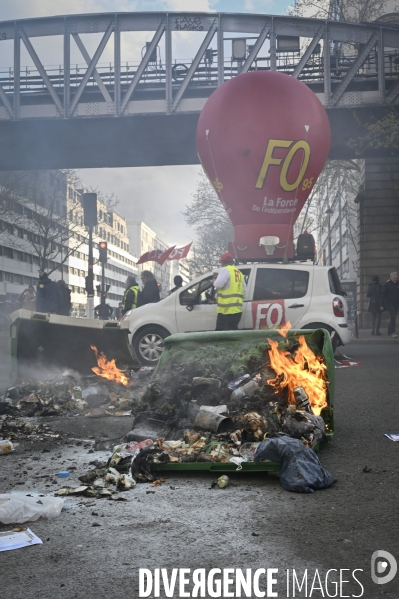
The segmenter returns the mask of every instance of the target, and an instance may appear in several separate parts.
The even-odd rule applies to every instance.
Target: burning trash
[[[191,335],[182,349],[177,341],[176,347],[166,352],[140,403],[133,406],[134,422],[127,443],[115,447],[107,465],[106,483],[118,485],[116,473],[129,475],[135,482],[154,482],[154,474],[182,464],[202,464],[223,463],[234,469],[242,469],[245,462],[253,462],[264,440],[279,439],[284,446],[284,439],[294,440],[309,450],[324,441],[333,428],[328,361],[328,343],[322,330],[309,334],[299,334],[276,331],[270,336],[260,332],[236,335],[210,336],[209,342],[202,342],[207,335]]]
[[[258,450],[267,441],[277,439],[284,445],[286,440],[294,440],[310,451],[325,441],[333,431],[333,362],[330,341],[324,330],[302,332],[273,330],[191,334],[169,339],[156,372],[149,381],[152,371],[132,373],[118,369],[114,359],[109,359],[93,345],[97,366],[92,367],[93,375],[84,376],[68,372],[47,381],[23,381],[5,393],[2,421],[3,436],[11,440],[29,434],[30,425],[26,417],[48,415],[82,415],[96,417],[133,414],[133,428],[123,443],[116,445],[109,440],[95,444],[94,449],[113,450],[107,462],[82,475],[80,487],[64,487],[59,494],[114,498],[118,492],[130,490],[139,482],[155,482],[162,473],[182,466],[209,469],[213,463],[224,464],[227,471],[250,470]],[[18,434],[13,436],[13,419],[22,420],[18,427]],[[51,430],[44,428],[39,431],[42,436],[51,436]],[[273,462],[270,469],[278,470]]]
[[[146,406],[146,413],[136,413],[133,429],[128,438],[139,442],[141,433],[148,432],[151,439],[162,438],[168,441],[184,438],[187,430],[202,431],[202,436],[210,433],[229,442],[231,433],[243,443],[261,441],[266,437],[273,437],[285,434],[299,439],[310,447],[323,440],[332,427],[332,407],[329,402],[329,385],[327,364],[323,351],[324,335],[321,330],[311,335],[289,335],[284,331],[273,331],[273,335],[268,337],[258,333],[248,333],[248,337],[257,340],[246,343],[240,340],[220,340],[220,335],[209,343],[199,343],[190,351],[185,352],[172,346],[163,368],[159,368],[142,399]]]
[[[109,380],[114,381],[123,385],[127,386],[131,384],[130,379],[116,366],[116,362],[114,359],[108,360],[103,352],[99,352],[95,346],[91,345],[90,348],[94,351],[97,361],[98,367],[92,367],[92,371],[96,373],[99,376]]]
[[[304,336],[300,335],[298,339],[298,346],[294,350],[279,350],[277,341],[270,339],[270,348],[269,352],[270,360],[270,367],[276,372],[276,377],[267,381],[277,391],[287,388],[288,392],[288,402],[293,405],[297,405],[297,401],[295,395],[295,389],[301,388],[308,399],[312,410],[314,414],[320,415],[322,409],[328,406],[327,401],[326,364],[318,357],[313,352],[308,346]]]

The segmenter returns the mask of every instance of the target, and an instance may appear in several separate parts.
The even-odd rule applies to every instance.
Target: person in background
[[[34,287],[31,285],[20,294],[18,301],[22,303],[22,309],[34,311],[36,310],[36,293]]]
[[[97,305],[94,309],[94,312],[96,317],[102,320],[109,320],[113,314],[113,309],[109,304],[105,303]]]
[[[399,285],[397,272],[390,272],[390,279],[383,285],[380,300],[380,310],[388,309],[390,316],[390,320],[388,328],[388,335],[393,338],[397,338],[396,329],[396,321],[399,305]]]
[[[237,330],[242,316],[243,303],[246,290],[244,276],[234,265],[234,261],[233,257],[229,252],[225,252],[220,259],[222,267],[213,284],[214,287],[217,291],[217,312],[216,331],[220,331]]]
[[[369,299],[368,310],[372,316],[372,335],[381,335],[379,330],[381,322],[380,295],[381,297],[382,286],[379,282],[379,277],[375,275],[372,279],[372,283],[370,283],[367,291],[366,295]]]
[[[59,287],[61,298],[60,303],[59,314],[69,316],[72,305],[71,300],[71,290],[67,286],[64,280],[60,280],[57,282]]]
[[[36,302],[36,311],[38,312],[58,314],[60,309],[61,297],[60,289],[56,282],[49,279],[48,274],[42,270],[39,273],[39,282],[37,287]]]
[[[170,295],[179,289],[182,288],[183,284],[183,280],[181,276],[180,275],[176,275],[173,281],[175,286],[174,288],[170,290],[169,295]]]
[[[140,275],[143,286],[142,290],[139,293],[137,307],[145,305],[149,303],[156,303],[160,301],[160,296],[157,282],[152,272],[145,270]]]
[[[138,299],[139,289],[136,279],[133,275],[127,277],[125,284],[125,291],[122,302],[122,315],[131,310],[136,308]]]
[[[114,314],[117,320],[120,321],[122,317],[122,306],[123,306],[122,302],[119,302],[118,307],[114,310]]]

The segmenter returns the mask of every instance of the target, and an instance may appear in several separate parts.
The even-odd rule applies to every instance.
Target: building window
[[[3,255],[7,257],[12,259],[14,257],[13,255],[13,251],[12,249],[7,247],[3,247]]]
[[[5,272],[4,275],[4,280],[8,282],[13,282],[13,277],[12,273]]]

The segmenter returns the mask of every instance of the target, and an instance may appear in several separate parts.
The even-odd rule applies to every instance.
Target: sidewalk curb
[[[350,342],[346,345],[363,344],[370,344],[374,345],[387,344],[399,344],[399,337],[398,339],[394,339],[387,337],[376,338],[372,336],[368,337],[359,337],[358,339],[354,338],[350,340]]]

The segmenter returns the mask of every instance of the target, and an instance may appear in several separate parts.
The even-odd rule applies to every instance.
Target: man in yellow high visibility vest
[[[123,315],[128,311],[137,308],[137,303],[139,288],[136,280],[134,276],[128,276],[125,283],[125,291],[122,302],[121,310]]]
[[[243,274],[234,266],[234,261],[233,257],[229,252],[225,252],[220,259],[222,267],[213,284],[217,292],[217,312],[216,331],[237,330],[242,314],[244,297],[246,291],[246,287]]]

